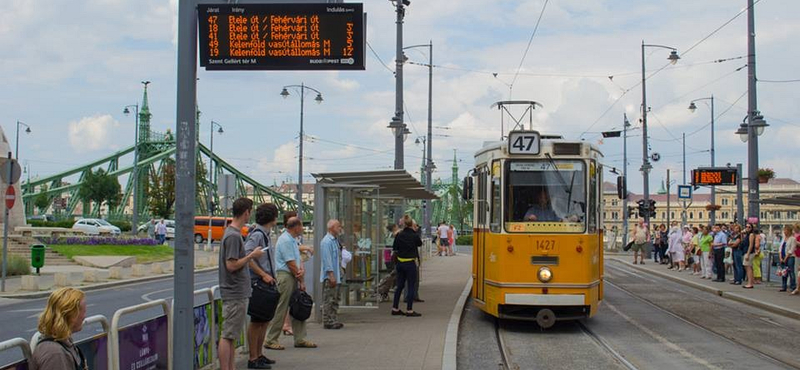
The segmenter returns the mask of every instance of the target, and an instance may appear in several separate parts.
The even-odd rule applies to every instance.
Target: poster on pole
[[[194,341],[194,369],[199,369],[214,362],[212,350],[215,344],[211,330],[211,325],[214,318],[213,311],[213,305],[211,302],[194,307],[195,340]]]
[[[167,316],[161,316],[150,320],[127,326],[119,330],[119,370],[168,370],[169,350],[169,322]]]

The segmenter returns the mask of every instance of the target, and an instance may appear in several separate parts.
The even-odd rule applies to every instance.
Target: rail
[[[116,311],[112,317],[110,335],[110,345],[111,351],[110,362],[114,365],[111,369],[122,368],[119,366],[120,360],[120,343],[119,326],[121,318],[124,315],[149,309],[155,307],[161,307],[167,319],[168,334],[167,338],[168,348],[168,370],[172,370],[172,359],[169,355],[173,353],[172,344],[172,322],[171,310],[166,300],[162,299],[156,300],[129,307],[122,308]]]
[[[8,340],[0,342],[0,352],[8,350],[17,347],[22,351],[24,358],[23,360],[19,360],[10,364],[3,365],[3,369],[7,366],[12,366],[20,364],[29,364],[32,359],[32,353],[29,344],[25,339],[21,338],[13,338]]]

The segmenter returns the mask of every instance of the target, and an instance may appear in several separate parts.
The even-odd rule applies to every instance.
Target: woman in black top
[[[412,227],[414,222],[407,214],[403,218],[403,223],[404,229],[396,235],[393,245],[394,259],[396,259],[397,286],[396,286],[393,303],[392,315],[403,315],[411,317],[417,317],[422,315],[420,313],[413,311],[413,305],[415,294],[415,284],[418,277],[416,264],[419,259],[418,247],[423,245],[418,233]],[[406,296],[407,310],[405,313],[398,309],[401,295],[407,283],[407,289]]]

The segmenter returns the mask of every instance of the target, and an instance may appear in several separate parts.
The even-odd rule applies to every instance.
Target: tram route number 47
[[[509,154],[528,154],[535,155],[540,153],[540,134],[536,131],[510,131],[508,141],[509,145],[508,150]]]

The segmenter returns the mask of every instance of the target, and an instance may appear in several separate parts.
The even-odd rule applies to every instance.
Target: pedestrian
[[[676,221],[673,221],[668,235],[669,245],[668,249],[673,266],[670,266],[669,269],[673,269],[676,265],[678,273],[685,268],[684,255],[684,247],[682,243],[682,233]]]
[[[730,284],[738,285],[742,284],[744,274],[743,259],[743,233],[739,224],[733,224],[730,228],[730,238],[728,244],[732,252],[732,258],[733,278]]]
[[[153,219],[147,222],[147,235],[149,239],[155,239],[155,227],[156,221],[157,220]]]
[[[78,289],[66,287],[58,289],[50,294],[47,304],[38,321],[38,330],[41,335],[32,359],[31,370],[84,370],[89,368],[82,351],[73,343],[72,334],[81,331],[86,312],[85,293]]]
[[[701,228],[696,227],[692,227],[692,232],[693,236],[690,244],[692,260],[692,266],[693,270],[692,275],[700,275],[702,271],[701,268],[702,264],[701,261],[702,253],[699,247],[699,242],[701,235]]]
[[[701,225],[701,235],[698,241],[698,245],[700,249],[701,253],[700,261],[701,263],[701,278],[706,279],[712,279],[712,269],[711,265],[712,259],[712,253],[711,245],[713,241],[713,237],[710,233],[709,227],[705,225]]]
[[[714,232],[712,245],[714,256],[714,262],[716,269],[716,277],[715,282],[725,282],[725,271],[726,271],[724,263],[725,253],[725,249],[728,245],[728,238],[726,233],[722,231],[721,224],[714,225]]]
[[[260,258],[264,253],[261,247],[255,247],[251,253],[245,253],[244,241],[241,234],[241,229],[250,217],[253,204],[253,201],[247,198],[238,198],[232,205],[233,220],[224,231],[219,254],[219,288],[223,305],[222,312],[223,317],[221,338],[218,347],[218,353],[221,370],[235,370],[235,350],[234,341],[239,338],[245,323],[248,300],[251,294],[251,285],[249,270],[246,268],[252,260]]]
[[[800,263],[797,263],[797,257],[800,257],[800,222],[794,224],[793,228],[794,230],[794,237],[796,245],[795,250],[795,258],[796,262],[795,264],[797,268],[796,275],[796,286],[798,287],[791,292],[792,295],[796,295],[800,294]]]
[[[762,284],[762,263],[767,240],[766,234],[763,230],[759,230],[758,228],[754,227],[754,232],[757,232],[759,237],[759,242],[755,251],[753,261],[754,281],[756,285]]]
[[[449,232],[449,228],[448,224],[444,221],[442,221],[439,226],[437,230],[439,241],[440,248],[439,249],[439,255],[441,256],[446,255],[448,248],[448,244],[449,240],[448,236]]]
[[[397,281],[391,314],[394,315],[404,315],[410,317],[418,317],[422,314],[413,310],[414,294],[415,281],[417,277],[417,263],[420,258],[418,249],[422,244],[420,237],[412,228],[414,221],[406,214],[403,218],[404,228],[396,237],[393,244],[393,249],[396,260]],[[399,302],[404,288],[407,284],[406,300],[407,310],[406,312],[399,310]]]
[[[448,246],[447,248],[448,256],[454,256],[455,254],[453,250],[453,248],[455,244],[455,228],[453,224],[449,224],[448,233]]]
[[[421,257],[416,265],[417,269],[417,279],[415,280],[414,291],[414,302],[420,303],[425,302],[419,296],[420,288],[419,288],[421,280],[420,268],[421,266]],[[415,221],[412,226],[412,229],[417,233],[420,238],[422,237],[418,224]],[[405,303],[405,298],[404,301]]]
[[[657,237],[659,241],[658,246],[658,263],[664,265],[668,264],[668,256],[667,252],[668,248],[668,233],[666,225],[662,223],[659,226],[658,230]]]
[[[631,240],[633,240],[633,244],[631,248],[634,253],[634,259],[633,263],[637,265],[637,259],[643,266],[646,252],[646,244],[648,240],[648,228],[645,226],[643,218],[642,220],[641,218],[631,231]]]
[[[794,235],[794,229],[792,225],[786,225],[784,228],[784,238],[780,248],[780,256],[781,268],[786,270],[782,275],[782,286],[780,290],[782,292],[787,291],[787,285],[789,285],[794,292],[797,288],[797,284],[795,272],[795,253],[797,242]]]
[[[301,235],[296,238],[298,244],[298,248],[301,253],[301,259],[303,263],[299,263],[299,270],[304,274],[305,270],[304,262],[307,261],[310,255],[313,255],[313,247],[303,244],[303,236]],[[289,336],[293,335],[291,320],[288,310],[283,319],[283,326],[282,330],[284,335]],[[283,214],[283,221],[284,229],[285,231],[285,226],[288,222],[288,220],[294,217],[297,217],[297,211],[288,211]]]
[[[328,233],[323,238],[320,244],[321,268],[320,279],[322,283],[323,292],[323,301],[322,310],[324,329],[340,329],[344,326],[338,319],[339,297],[339,284],[341,281],[341,270],[340,245],[338,238],[342,232],[342,225],[337,219],[330,219],[327,224]]]
[[[306,291],[304,276],[305,272],[302,266],[298,239],[303,233],[303,223],[298,217],[291,217],[286,221],[284,231],[277,241],[275,261],[278,289],[280,293],[280,298],[276,311],[275,317],[279,318],[287,316],[291,297],[296,290]],[[291,318],[291,323],[294,340],[294,348],[317,348],[316,344],[305,339],[306,335],[306,322]],[[263,347],[274,350],[285,350],[278,342],[281,332],[282,323],[273,320],[268,328],[266,342]]]
[[[754,287],[755,279],[755,255],[760,247],[760,235],[753,224],[746,224],[747,246],[746,253],[744,254],[743,263],[745,269],[748,282],[741,286],[746,289],[751,289]],[[760,273],[760,266],[759,271]]]
[[[167,232],[166,227],[165,220],[162,218],[158,225],[156,227],[156,233],[159,244],[164,244],[166,240],[166,234]]]
[[[251,281],[251,286],[255,284],[255,280],[261,280],[265,283],[272,285],[276,283],[274,273],[274,262],[272,258],[274,250],[271,245],[270,232],[277,223],[278,209],[273,203],[263,203],[256,208],[255,219],[255,226],[249,231],[245,246],[245,252],[250,253],[259,247],[265,252],[261,257],[249,261],[249,270]],[[249,352],[248,369],[268,369],[276,362],[262,355],[262,348],[270,321],[251,316],[247,331]]]

